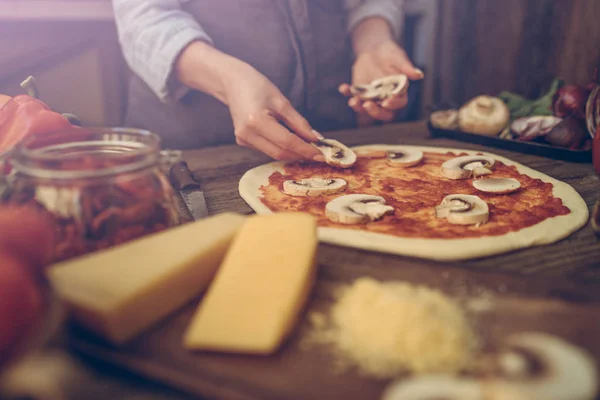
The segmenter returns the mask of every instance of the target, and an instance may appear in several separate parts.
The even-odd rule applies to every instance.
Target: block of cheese
[[[285,212],[250,217],[239,231],[213,281],[203,298],[184,336],[184,347],[193,350],[207,350],[232,353],[269,354],[277,350],[293,328],[313,286],[316,273],[316,252],[318,244],[316,220],[310,214]]]
[[[118,246],[52,265],[47,270],[47,276],[56,293],[69,307],[72,317],[84,326],[116,345],[123,344],[153,325],[203,292],[212,280],[236,233],[247,217],[231,213],[224,213],[156,233]]]

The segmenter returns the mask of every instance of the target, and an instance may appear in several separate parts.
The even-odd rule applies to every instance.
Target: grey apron
[[[352,51],[347,33],[343,0],[190,0],[183,3],[184,9],[195,17],[214,42],[215,47],[252,65],[272,81],[292,103],[297,110],[308,119],[315,129],[323,131],[351,128],[355,126],[356,114],[347,106],[347,99],[338,92],[338,85],[351,80]],[[176,104],[163,104],[139,77],[133,76],[130,86],[126,125],[151,130],[161,136],[165,148],[194,148],[235,142],[233,124],[227,107],[213,97],[197,91],[192,91]]]

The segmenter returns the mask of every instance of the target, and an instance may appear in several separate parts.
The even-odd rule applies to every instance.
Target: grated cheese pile
[[[343,289],[328,318],[322,314],[311,314],[313,329],[310,341],[330,344],[343,359],[336,360],[344,367],[355,366],[361,373],[380,379],[392,378],[405,373],[455,373],[467,368],[475,348],[475,338],[468,321],[459,304],[439,291],[403,282],[390,282],[382,283],[369,278],[360,278],[352,285]]]

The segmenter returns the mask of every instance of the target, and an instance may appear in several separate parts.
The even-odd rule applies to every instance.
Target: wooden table
[[[527,249],[504,255],[454,264],[453,277],[476,269],[479,280],[505,285],[507,281],[493,281],[498,271],[508,272],[515,275],[509,284],[521,293],[530,293],[580,300],[600,300],[600,246],[589,225],[562,241],[552,245]],[[250,214],[253,210],[238,196],[238,182],[243,173],[256,166],[271,161],[267,157],[257,152],[236,146],[186,151],[183,156],[203,186],[210,214],[228,211]],[[416,275],[435,272],[436,268],[449,265],[431,261],[374,253],[324,244],[319,247],[320,283],[346,281],[351,277],[366,275],[385,279],[406,276],[408,270]],[[341,140],[348,145],[371,144],[414,144],[453,147],[469,149],[484,149],[480,146],[443,139],[430,139],[424,122],[332,133],[327,136]],[[489,148],[484,150],[505,156],[570,184],[580,193],[590,207],[600,196],[600,181],[589,164],[575,164]],[[187,398],[168,391],[160,395],[139,381],[133,382],[131,376],[122,377],[118,374],[110,373],[96,376],[96,383],[108,379],[112,384],[109,394],[116,398],[138,398],[126,396],[145,393],[147,399],[169,398],[174,399]],[[565,287],[565,291],[548,292],[534,281],[520,282],[519,274],[538,275],[557,282],[557,287]],[[95,385],[89,388],[90,394],[87,398],[101,398],[101,385]],[[576,284],[583,290],[567,291],[570,286]],[[77,393],[81,394],[83,390],[80,383]]]

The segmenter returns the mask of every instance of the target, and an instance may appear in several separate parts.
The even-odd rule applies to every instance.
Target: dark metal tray
[[[445,130],[434,127],[429,120],[428,127],[432,137],[444,137],[466,142],[474,143],[486,146],[504,149],[523,153],[536,155],[553,159],[574,162],[587,163],[591,163],[592,159],[592,154],[591,150],[573,150],[566,148],[562,148],[541,143],[512,140],[467,133],[456,130]]]

